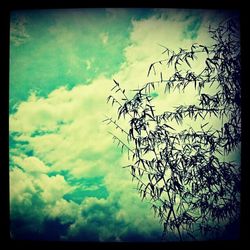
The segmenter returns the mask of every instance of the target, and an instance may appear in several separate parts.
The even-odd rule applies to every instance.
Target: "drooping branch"
[[[166,59],[157,61],[151,64],[148,71],[148,75],[159,76],[159,80],[148,82],[138,89],[133,90],[134,96],[129,98],[118,82],[114,80],[113,95],[108,96],[108,101],[113,105],[118,103],[117,114],[117,119],[107,118],[106,121],[127,137],[128,145],[116,135],[112,134],[113,138],[121,148],[127,150],[128,156],[132,155],[130,167],[132,177],[137,181],[137,189],[142,199],[149,199],[156,214],[163,225],[163,231],[164,237],[173,232],[177,234],[180,240],[188,238],[194,239],[218,232],[223,230],[224,226],[231,222],[239,220],[240,194],[240,169],[239,162],[230,162],[228,157],[231,152],[238,149],[241,142],[241,95],[240,72],[240,42],[236,19],[230,19],[215,28],[209,28],[209,33],[214,41],[213,45],[209,46],[198,44],[193,44],[190,49],[181,49],[177,52],[169,50],[166,46],[162,54],[166,54]],[[178,89],[185,93],[187,87],[192,85],[197,92],[198,96],[195,105],[185,105],[181,104],[172,111],[167,110],[160,114],[156,113],[154,105],[154,100],[151,95],[152,90],[156,91],[162,85],[168,94]],[[200,55],[204,56],[204,68],[197,72],[192,71],[193,63]],[[199,129],[195,129],[184,124],[188,118],[199,124]],[[174,68],[174,73],[168,77],[161,69],[162,65],[165,70],[170,67]],[[128,126],[127,130],[121,127],[117,121],[122,118],[126,121]],[[213,95],[205,91],[215,85],[218,90]],[[218,119],[220,128],[212,126],[211,119]],[[183,129],[176,129],[183,124],[187,127]]]

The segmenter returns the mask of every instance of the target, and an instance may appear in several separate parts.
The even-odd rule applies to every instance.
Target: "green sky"
[[[122,155],[108,135],[108,128],[102,122],[106,114],[114,114],[111,108],[106,103],[106,98],[110,93],[113,77],[128,89],[132,89],[145,82],[149,64],[163,57],[161,44],[177,50],[181,47],[187,48],[195,42],[206,44],[211,42],[207,32],[208,24],[216,24],[226,15],[216,11],[145,9],[77,9],[75,10],[46,10],[16,11],[11,14],[10,44],[10,191],[11,233],[14,239],[37,239],[93,241],[160,241],[162,226],[153,215],[148,202],[141,202],[127,169],[121,167],[127,164],[126,155]],[[169,99],[167,105],[181,102],[188,102],[189,98],[176,96]],[[164,110],[165,100],[158,97],[159,93],[153,93],[154,97],[158,100]]]

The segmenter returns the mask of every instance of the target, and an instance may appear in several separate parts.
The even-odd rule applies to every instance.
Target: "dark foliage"
[[[236,17],[225,21],[215,28],[209,27],[208,31],[214,42],[212,46],[193,44],[189,50],[181,48],[177,53],[164,47],[166,59],[151,64],[148,71],[148,75],[153,74],[159,76],[159,80],[146,83],[142,88],[135,90],[133,98],[128,98],[125,91],[116,80],[112,90],[115,94],[108,96],[108,101],[117,106],[117,120],[109,117],[106,121],[114,125],[127,139],[127,143],[118,136],[111,134],[122,150],[126,151],[131,162],[129,166],[132,176],[137,182],[137,188],[142,199],[150,200],[153,209],[163,225],[163,236],[165,240],[170,232],[176,233],[180,240],[202,238],[207,235],[211,237],[223,231],[227,225],[239,219],[240,201],[240,167],[238,162],[229,161],[227,156],[233,151],[240,147],[241,139],[241,94],[240,71],[240,52],[239,21]],[[166,111],[160,114],[156,114],[151,95],[151,91],[162,85],[168,94],[177,89],[185,92],[186,87],[192,85],[198,93],[198,105],[180,105],[173,111]],[[204,121],[198,130],[191,127],[179,131],[171,124],[175,123],[177,127],[185,123],[185,119],[199,120]],[[192,71],[192,64],[201,54],[205,55],[204,67],[199,73]],[[118,124],[119,119],[125,119],[129,125],[128,131],[124,129]],[[204,91],[206,87],[218,86],[215,94],[209,94]],[[210,119],[219,119],[221,125],[220,128],[214,127],[210,124]],[[170,77],[164,78],[165,70],[173,66],[174,72]],[[147,154],[153,155],[149,161]]]

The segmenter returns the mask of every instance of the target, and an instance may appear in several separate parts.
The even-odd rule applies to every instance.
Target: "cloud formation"
[[[129,172],[121,168],[124,162],[118,148],[113,145],[112,140],[107,134],[107,129],[102,120],[108,106],[104,105],[110,88],[99,92],[100,84],[110,84],[110,79],[100,78],[88,86],[80,85],[70,90],[60,88],[51,93],[47,98],[37,96],[33,93],[28,100],[20,105],[17,112],[10,116],[10,130],[16,134],[15,141],[26,141],[27,147],[32,148],[34,155],[30,156],[23,154],[19,156],[13,156],[13,163],[11,173],[11,203],[13,218],[17,215],[15,208],[17,207],[25,213],[33,211],[32,200],[34,196],[43,202],[39,203],[41,220],[56,219],[63,224],[69,223],[67,235],[60,235],[61,239],[90,240],[110,241],[123,239],[132,229],[143,237],[145,230],[149,236],[152,229],[151,223],[155,225],[154,230],[160,232],[160,227],[157,220],[153,215],[149,205],[141,202],[132,183]],[[102,191],[98,186],[95,192],[90,192],[92,185],[82,186],[85,184],[76,183],[78,179],[104,177],[99,185],[104,185],[107,191],[103,198],[97,193]],[[78,191],[84,196],[75,199]],[[136,211],[144,211],[144,213],[136,215]],[[36,220],[25,222],[36,224]],[[26,180],[20,183],[16,180]],[[24,203],[26,206],[24,211]],[[67,172],[67,175],[62,174]]]
[[[48,36],[35,41],[31,60],[35,60],[34,66],[30,65],[26,55],[20,55],[18,51],[12,47],[12,60],[17,59],[17,65],[11,64],[11,91],[13,99],[20,94],[17,90],[20,86],[17,81],[19,77],[26,90],[24,97],[19,98],[19,103],[10,115],[10,137],[11,141],[10,156],[10,181],[11,229],[14,238],[92,241],[160,241],[162,228],[150,207],[149,203],[141,201],[135,189],[137,183],[132,183],[130,173],[122,167],[128,163],[127,155],[122,155],[107,132],[108,128],[102,121],[107,113],[115,117],[115,111],[105,103],[110,92],[113,78],[122,83],[126,89],[136,88],[149,79],[146,77],[149,64],[164,57],[159,44],[175,49],[189,46],[195,41],[208,43],[207,24],[213,19],[211,14],[204,15],[200,12],[186,11],[182,12],[155,10],[143,16],[143,12],[137,12],[133,19],[133,10],[108,10],[94,13],[86,11],[60,12],[49,12],[49,22],[45,22],[44,17],[45,13],[40,14],[40,18],[35,19],[34,14],[27,14],[29,20],[35,20],[34,25],[28,29],[34,35],[38,35],[33,27],[39,27],[43,31],[49,31]],[[166,99],[157,95],[157,103],[164,108],[166,100],[169,106],[182,101],[188,101],[184,96],[174,95]],[[29,83],[45,82],[46,91],[35,91]],[[19,69],[20,60],[24,60],[26,66]],[[68,80],[72,76],[74,83],[69,87]],[[22,75],[21,71],[30,72],[30,76]],[[44,72],[37,70],[42,65]],[[44,52],[45,58],[39,58]],[[124,21],[118,23],[119,18]],[[39,85],[42,90],[44,85]],[[54,78],[56,84],[52,84]]]

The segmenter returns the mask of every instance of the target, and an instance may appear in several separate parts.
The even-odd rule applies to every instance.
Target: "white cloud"
[[[20,158],[22,157],[16,157],[14,156],[13,158],[16,164],[17,164],[22,167],[25,172],[34,173],[32,174],[37,173],[41,174],[42,173],[46,173],[49,171],[49,167],[46,166],[42,161],[37,158],[32,156],[30,157]]]
[[[68,192],[72,191],[74,188],[67,183],[62,175],[58,175],[50,177],[42,172],[48,172],[48,168],[40,161],[34,157],[29,157],[22,159],[19,157],[13,157],[14,164],[10,173],[10,200],[14,202],[21,203],[25,202],[31,205],[32,203],[32,196],[38,192],[44,202],[55,202]],[[23,170],[22,170],[14,166],[20,166]]]
[[[48,175],[42,174],[39,179],[36,179],[35,183],[41,188],[42,192],[41,191],[41,196],[45,202],[55,202],[60,199],[67,193],[73,190],[73,189],[66,181],[62,175],[58,175],[50,177]]]
[[[189,49],[192,45],[195,42],[202,44],[211,44],[211,39],[207,32],[209,20],[212,23],[211,16],[205,15],[202,21],[201,26],[197,34],[197,38],[195,41],[189,38],[184,38],[183,32],[186,26],[190,23],[190,19],[183,21],[183,15],[174,11],[170,11],[168,10],[159,17],[154,16],[144,20],[133,20],[133,29],[131,33],[131,45],[124,49],[126,60],[121,69],[114,77],[131,89],[136,88],[153,79],[160,79],[159,74],[157,77],[147,78],[147,72],[151,63],[168,58],[166,54],[161,53],[165,50],[159,45],[162,45],[177,52],[181,48]],[[197,62],[195,66],[201,68],[200,62]],[[164,17],[167,13],[168,18]],[[163,65],[162,67],[165,72],[165,68]],[[170,74],[169,69],[167,74]],[[194,16],[191,21],[196,17]]]
[[[46,97],[40,97],[33,93],[28,100],[19,105],[16,113],[10,115],[10,131],[19,133],[14,139],[18,141],[24,140],[28,142],[30,147],[34,152],[34,157],[12,156],[13,162],[24,170],[13,168],[10,173],[11,187],[11,204],[16,203],[21,209],[24,203],[32,212],[32,197],[37,194],[43,201],[40,209],[48,218],[60,218],[63,223],[72,223],[65,237],[71,238],[80,237],[81,233],[89,230],[101,240],[120,240],[132,231],[136,231],[140,234],[149,237],[154,232],[160,233],[161,229],[158,219],[154,217],[149,203],[141,202],[135,189],[136,183],[131,183],[131,177],[128,170],[121,167],[127,163],[126,155],[121,157],[111,139],[107,134],[107,130],[114,130],[101,122],[105,117],[105,113],[115,117],[116,111],[106,104],[106,99],[113,84],[111,79],[100,76],[89,85],[79,85],[70,90],[65,87],[61,87],[53,91]],[[193,41],[182,39],[182,32],[186,22],[180,22],[178,18],[174,21],[161,16],[160,18],[152,17],[148,19],[133,22],[133,29],[131,35],[131,45],[124,50],[125,62],[118,73],[113,76],[118,81],[127,89],[136,88],[146,82],[147,68],[152,62],[164,58],[158,43],[171,48],[189,47]],[[87,198],[79,205],[71,201],[67,201],[63,198],[65,194],[73,191],[75,187],[71,186],[62,175],[48,176],[46,172],[67,170],[73,178],[104,176],[104,183],[108,193],[108,199]],[[175,95],[156,98],[156,103],[165,107],[189,101],[190,96],[185,99],[183,95]],[[206,32],[201,30],[198,35],[199,40],[205,42],[207,38]],[[108,41],[108,35],[104,33],[99,36],[105,45]],[[117,15],[117,11],[109,11],[113,15]],[[90,62],[86,62],[87,68],[91,66]],[[190,94],[195,95],[194,91],[190,89]],[[122,126],[126,126],[122,120]]]
[[[121,69],[114,77],[126,90],[137,89],[143,86],[147,82],[160,80],[160,71],[163,75],[163,79],[168,79],[174,72],[174,67],[167,68],[164,63],[156,65],[156,76],[152,72],[147,78],[148,69],[151,63],[168,58],[167,53],[162,54],[163,49],[159,44],[164,46],[176,52],[181,48],[189,49],[195,43],[209,46],[214,43],[207,31],[209,24],[213,25],[217,23],[221,18],[220,14],[212,11],[191,11],[182,10],[184,11],[166,10],[162,9],[159,16],[153,16],[147,19],[137,21],[133,20],[133,29],[131,33],[131,45],[124,49],[126,60]],[[198,105],[199,101],[199,96],[198,92],[193,85],[186,88],[184,92],[176,90],[170,93],[164,93],[165,87],[163,83],[159,85],[155,84],[158,95],[151,103],[155,106],[156,114],[160,114],[166,111],[172,111],[180,105]],[[190,62],[192,66],[192,70],[198,74],[205,68],[206,53],[198,55],[198,59],[193,62]],[[184,36],[184,30],[193,22],[200,22],[200,26],[197,32],[197,36],[195,40]],[[212,120],[208,115],[207,120],[194,122],[187,119],[186,126],[193,125],[200,129],[201,123],[205,123],[209,120],[214,126],[219,127],[222,121],[213,117]],[[204,93],[211,94],[218,90],[216,84],[211,88],[204,88]],[[175,121],[168,125],[179,128]],[[128,95],[131,96],[135,93],[127,91]],[[178,129],[185,129],[183,127]]]
[[[106,78],[100,77],[89,86],[80,85],[70,90],[62,87],[54,91],[46,98],[34,97],[34,96],[21,104],[18,109],[17,113],[10,116],[10,130],[21,133],[15,140],[27,140],[29,144],[36,154],[47,163],[52,164],[52,170],[70,170],[75,177],[86,176],[101,175],[105,173],[106,164],[103,164],[103,158],[107,162],[114,153],[112,150],[112,139],[107,134],[107,127],[102,121],[110,108],[106,103],[106,99],[109,93],[111,87],[112,81]],[[31,137],[35,132],[44,132]],[[93,159],[86,160],[89,155]],[[94,160],[92,155],[96,155]]]
[[[69,238],[76,239],[106,241],[124,241],[131,232],[136,232],[138,237],[152,239],[156,239],[154,234],[160,234],[161,228],[157,220],[153,216],[146,204],[137,199],[137,197],[127,192],[125,196],[122,192],[119,196],[113,197],[109,197],[106,199],[88,198],[84,200],[80,206],[77,218],[74,223],[70,225],[67,237]],[[81,236],[86,234],[91,234],[91,236],[82,239]],[[128,197],[128,200],[123,198]]]
[[[54,219],[58,218],[63,224],[67,223],[71,223],[75,221],[77,215],[79,210],[79,205],[71,201],[66,201],[66,200],[62,198],[57,200],[55,200],[57,201],[53,204],[48,205],[46,208],[48,215],[49,218]]]
[[[31,197],[36,191],[32,177],[28,175],[23,171],[20,169],[16,168],[10,171],[10,204],[17,203],[22,204],[26,204],[31,205]]]

